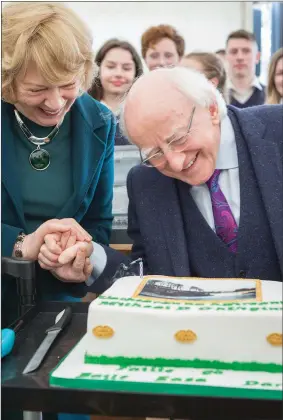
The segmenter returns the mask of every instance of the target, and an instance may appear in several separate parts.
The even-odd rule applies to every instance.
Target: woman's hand
[[[37,260],[40,250],[40,249],[44,242],[44,238],[48,235],[55,233],[61,234],[69,231],[72,235],[76,236],[77,241],[82,241],[91,242],[91,236],[73,219],[51,219],[41,225],[36,231],[31,234],[25,236],[22,246],[23,259]],[[62,251],[61,246],[57,244],[55,249],[59,255]]]

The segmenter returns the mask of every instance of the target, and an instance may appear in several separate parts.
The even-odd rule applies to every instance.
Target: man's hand
[[[93,267],[90,263],[89,257],[93,251],[93,247],[92,242],[87,243],[76,240],[76,236],[69,232],[66,232],[62,234],[50,234],[45,237],[45,242],[41,247],[38,259],[39,264],[43,269],[51,271],[53,275],[63,282],[82,282],[88,279],[92,271]],[[62,252],[60,254],[56,253],[59,248]]]
[[[76,237],[76,240],[80,241],[84,241],[91,242],[91,236],[73,219],[64,219],[60,220],[56,219],[51,219],[41,225],[36,231],[31,234],[25,236],[22,247],[23,258],[31,260],[37,260],[40,250],[40,249],[44,242],[45,237],[50,234],[57,233],[61,234],[65,232],[69,232]],[[58,243],[56,247],[56,251],[59,255],[62,251]]]
[[[52,270],[51,271],[53,275],[63,282],[84,282],[88,279],[91,274],[93,267],[90,262],[89,256],[90,256],[93,250],[92,243],[86,244],[88,243],[78,242],[76,244],[69,248],[64,251],[59,257],[58,262],[63,265],[59,267]]]

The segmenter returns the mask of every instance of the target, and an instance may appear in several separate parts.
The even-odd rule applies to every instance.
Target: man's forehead
[[[230,49],[237,49],[247,47],[251,48],[256,48],[256,44],[254,41],[243,38],[233,38],[228,41],[227,47],[228,51]]]
[[[153,71],[143,76],[136,81],[132,87],[128,95],[128,98],[136,97],[136,95],[142,96],[146,96],[148,94],[152,96],[152,92],[163,91],[167,87],[167,91],[175,88],[175,87],[171,80],[167,76],[166,74],[163,74],[162,77],[155,71]]]

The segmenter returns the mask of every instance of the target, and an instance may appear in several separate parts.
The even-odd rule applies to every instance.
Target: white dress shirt
[[[222,171],[219,177],[219,185],[230,207],[236,221],[237,225],[239,225],[240,212],[240,196],[239,179],[238,158],[235,137],[231,122],[227,115],[221,122],[221,136],[219,150],[216,165],[216,169],[221,169]],[[215,231],[215,227],[210,194],[206,184],[201,184],[203,185],[191,187],[190,192],[198,208],[211,228]],[[94,267],[92,274],[86,282],[88,286],[92,285],[94,281],[98,278],[105,268],[107,261],[107,256],[102,246],[94,242],[93,241],[94,250],[90,258],[91,263]]]
[[[240,195],[239,174],[237,150],[234,132],[231,122],[227,115],[221,122],[221,136],[219,150],[216,165],[216,169],[220,169],[222,170],[219,177],[219,185],[230,207],[236,222],[239,226],[240,212]],[[215,227],[210,194],[209,190],[206,184],[203,184],[191,187],[190,192],[198,208],[211,228],[215,231]]]
[[[263,88],[259,81],[259,79],[255,76],[248,89],[244,90],[240,90],[235,87],[231,80],[228,80],[227,85],[227,89],[232,92],[233,97],[240,103],[243,104],[251,97],[256,87],[258,90],[262,90]]]

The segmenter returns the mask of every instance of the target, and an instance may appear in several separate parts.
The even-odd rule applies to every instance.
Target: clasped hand
[[[24,240],[22,250],[24,259],[37,260],[39,264],[43,269],[51,271],[53,275],[63,282],[85,282],[89,277],[93,269],[89,258],[93,250],[93,246],[91,241],[92,237],[73,219],[52,219],[44,223],[34,232],[26,236]]]
[[[51,271],[53,275],[62,281],[67,282],[83,282],[88,279],[92,271],[93,267],[90,262],[89,258],[93,250],[92,242],[88,242],[78,241],[76,234],[70,232],[60,233],[62,234],[55,233],[46,235],[44,239],[44,243],[41,247],[38,257],[39,264],[43,269]]]

